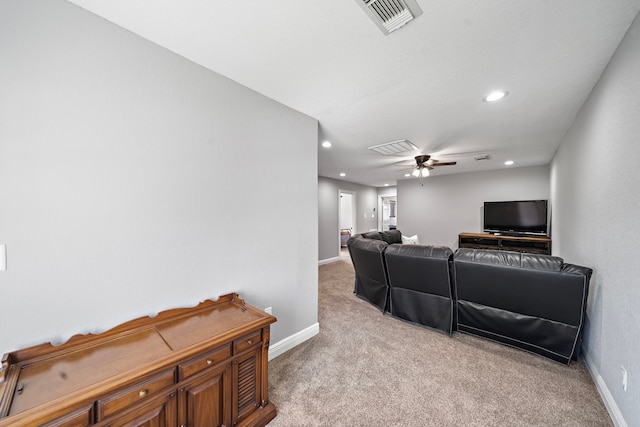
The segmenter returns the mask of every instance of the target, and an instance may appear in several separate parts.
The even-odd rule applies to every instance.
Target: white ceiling
[[[318,175],[375,186],[392,185],[405,177],[401,166],[391,164],[423,153],[459,164],[435,169],[431,175],[437,175],[503,168],[506,159],[515,160],[515,166],[546,165],[640,9],[640,0],[416,0],[424,13],[394,33],[385,36],[358,5],[359,0],[69,0],[153,42],[312,117],[320,121]],[[404,157],[387,157],[369,151],[367,147],[406,138],[421,149]],[[511,94],[499,103],[486,103],[481,100],[492,89],[506,89]],[[473,154],[490,154],[488,161],[473,161]],[[324,139],[334,143],[330,150],[320,147]]]

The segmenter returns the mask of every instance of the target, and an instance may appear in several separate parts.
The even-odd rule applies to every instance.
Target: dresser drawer
[[[155,393],[174,384],[175,384],[175,371],[171,370],[154,376],[113,394],[103,399],[98,400],[97,405],[98,422],[99,421],[129,406],[152,398]]]
[[[53,421],[47,422],[40,427],[87,427],[93,424],[93,403],[91,403],[59,418]]]
[[[207,368],[215,365],[231,357],[231,344],[228,344],[223,347],[216,348],[216,349],[205,354],[201,357],[179,365],[179,376],[180,380],[187,378]]]
[[[257,344],[261,343],[261,331],[257,331],[257,332],[243,337],[234,341],[233,343],[234,349],[234,355],[247,349]]]

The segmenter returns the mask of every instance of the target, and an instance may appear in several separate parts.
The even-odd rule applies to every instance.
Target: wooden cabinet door
[[[175,427],[177,424],[177,408],[176,393],[174,392],[162,398],[152,401],[145,405],[136,409],[120,418],[111,421],[105,420],[105,423],[99,425],[102,427]]]
[[[238,358],[233,362],[233,420],[234,424],[239,423],[259,407],[261,399],[261,347]]]
[[[231,365],[226,365],[206,373],[194,381],[179,389],[179,409],[181,426],[190,427],[219,427],[231,425]]]

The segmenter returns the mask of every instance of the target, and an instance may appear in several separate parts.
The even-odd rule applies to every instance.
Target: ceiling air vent
[[[386,155],[401,155],[404,153],[411,151],[418,150],[418,148],[414,144],[405,139],[402,140],[394,141],[370,147],[367,148],[379,154]]]
[[[418,16],[422,14],[422,11],[417,4],[415,0],[356,0],[360,5],[369,15],[376,25],[386,34],[393,32]]]
[[[475,161],[481,161],[490,159],[488,154],[483,154],[485,155],[478,155],[473,157]]]

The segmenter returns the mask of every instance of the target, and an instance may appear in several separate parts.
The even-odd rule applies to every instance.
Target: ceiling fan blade
[[[406,164],[398,165],[394,165],[397,167],[402,170],[407,169],[413,169],[417,167],[416,164],[404,163]]]
[[[381,168],[386,168],[392,166],[392,167],[396,166],[400,166],[400,167],[404,166],[408,167],[413,165],[414,167],[416,162],[412,159],[403,159],[405,160],[401,160],[390,163],[385,163],[378,166],[376,167]]]
[[[458,163],[454,161],[452,162],[437,162],[430,165],[432,166],[442,166],[455,165]]]

